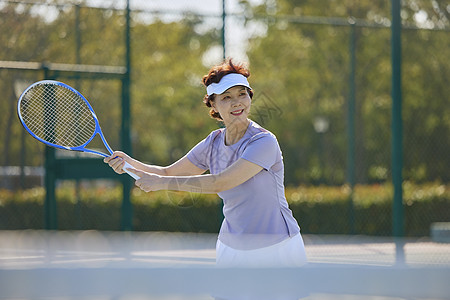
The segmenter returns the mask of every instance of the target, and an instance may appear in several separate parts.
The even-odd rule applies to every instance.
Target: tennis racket
[[[21,95],[18,101],[17,109],[19,118],[23,126],[35,139],[49,146],[62,149],[85,152],[95,154],[104,157],[110,156],[113,152],[106,140],[103,134],[96,115],[93,109],[85,97],[75,89],[61,82],[50,80],[43,80],[30,85]],[[86,148],[98,133],[109,154]],[[127,170],[132,166],[125,162],[124,171],[136,180],[141,178]]]

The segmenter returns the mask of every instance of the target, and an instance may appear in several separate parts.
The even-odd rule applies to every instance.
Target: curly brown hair
[[[202,82],[205,87],[213,83],[219,83],[222,78],[226,75],[232,73],[237,73],[242,75],[247,78],[250,76],[250,72],[246,65],[242,63],[238,63],[236,64],[232,62],[232,59],[227,59],[221,64],[215,66],[211,68],[207,75],[203,76]],[[210,116],[216,120],[223,121],[223,120],[219,113],[213,110],[211,102],[214,102],[216,94],[209,95],[211,96],[205,95],[203,101],[207,107],[211,108],[209,112]],[[251,99],[253,96],[253,91],[250,89],[246,89]]]

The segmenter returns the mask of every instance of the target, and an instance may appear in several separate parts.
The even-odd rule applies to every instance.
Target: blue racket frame
[[[51,80],[43,80],[32,84],[23,92],[19,98],[18,102],[17,107],[18,116],[23,126],[34,138],[47,145],[57,148],[76,151],[92,153],[104,157],[110,156],[113,152],[111,148],[107,142],[102,132],[97,116],[94,111],[92,107],[85,97],[79,92],[70,86],[62,82]],[[31,88],[32,89],[35,85],[50,84],[57,85],[61,86],[70,90],[79,96],[87,105],[89,109],[93,116],[95,123],[95,128],[94,132],[89,140],[85,143],[79,146],[75,147],[70,147],[58,145],[44,140],[37,136],[28,128],[23,119],[20,113],[20,106],[23,98]],[[89,149],[85,148],[95,137],[98,133],[102,141],[106,148],[110,154],[109,155],[102,152]]]
[[[53,80],[43,80],[34,83],[25,89],[20,96],[17,105],[17,111],[20,122],[30,135],[39,141],[49,146],[56,148],[75,151],[84,152],[95,154],[103,157],[107,157],[111,155],[113,151],[107,142],[104,136],[99,123],[97,116],[94,111],[92,107],[86,98],[79,92],[75,89],[65,83]],[[95,128],[94,132],[88,141],[80,146],[74,147],[63,146],[48,142],[39,137],[32,132],[25,123],[21,115],[20,111],[20,107],[22,100],[29,90],[35,86],[41,84],[49,84],[58,85],[62,87],[66,88],[77,94],[87,105],[89,109],[93,116],[95,123]],[[85,147],[94,139],[97,134],[99,135],[104,145],[108,151],[109,155],[99,151],[92,150]],[[137,179],[141,178],[134,173],[130,173],[127,169],[132,166],[125,162],[124,170],[131,176],[137,180]]]

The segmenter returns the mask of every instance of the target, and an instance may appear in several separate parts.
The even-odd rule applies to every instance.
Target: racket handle
[[[129,163],[125,162],[125,164],[123,168],[123,170],[136,180],[140,179],[141,178],[137,175],[127,170],[127,169],[132,168],[133,168]]]

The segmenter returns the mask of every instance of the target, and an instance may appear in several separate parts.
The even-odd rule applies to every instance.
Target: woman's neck
[[[225,145],[229,146],[234,144],[238,142],[245,134],[250,123],[250,120],[246,119],[245,121],[241,122],[235,122],[231,124],[226,125],[225,138]]]

